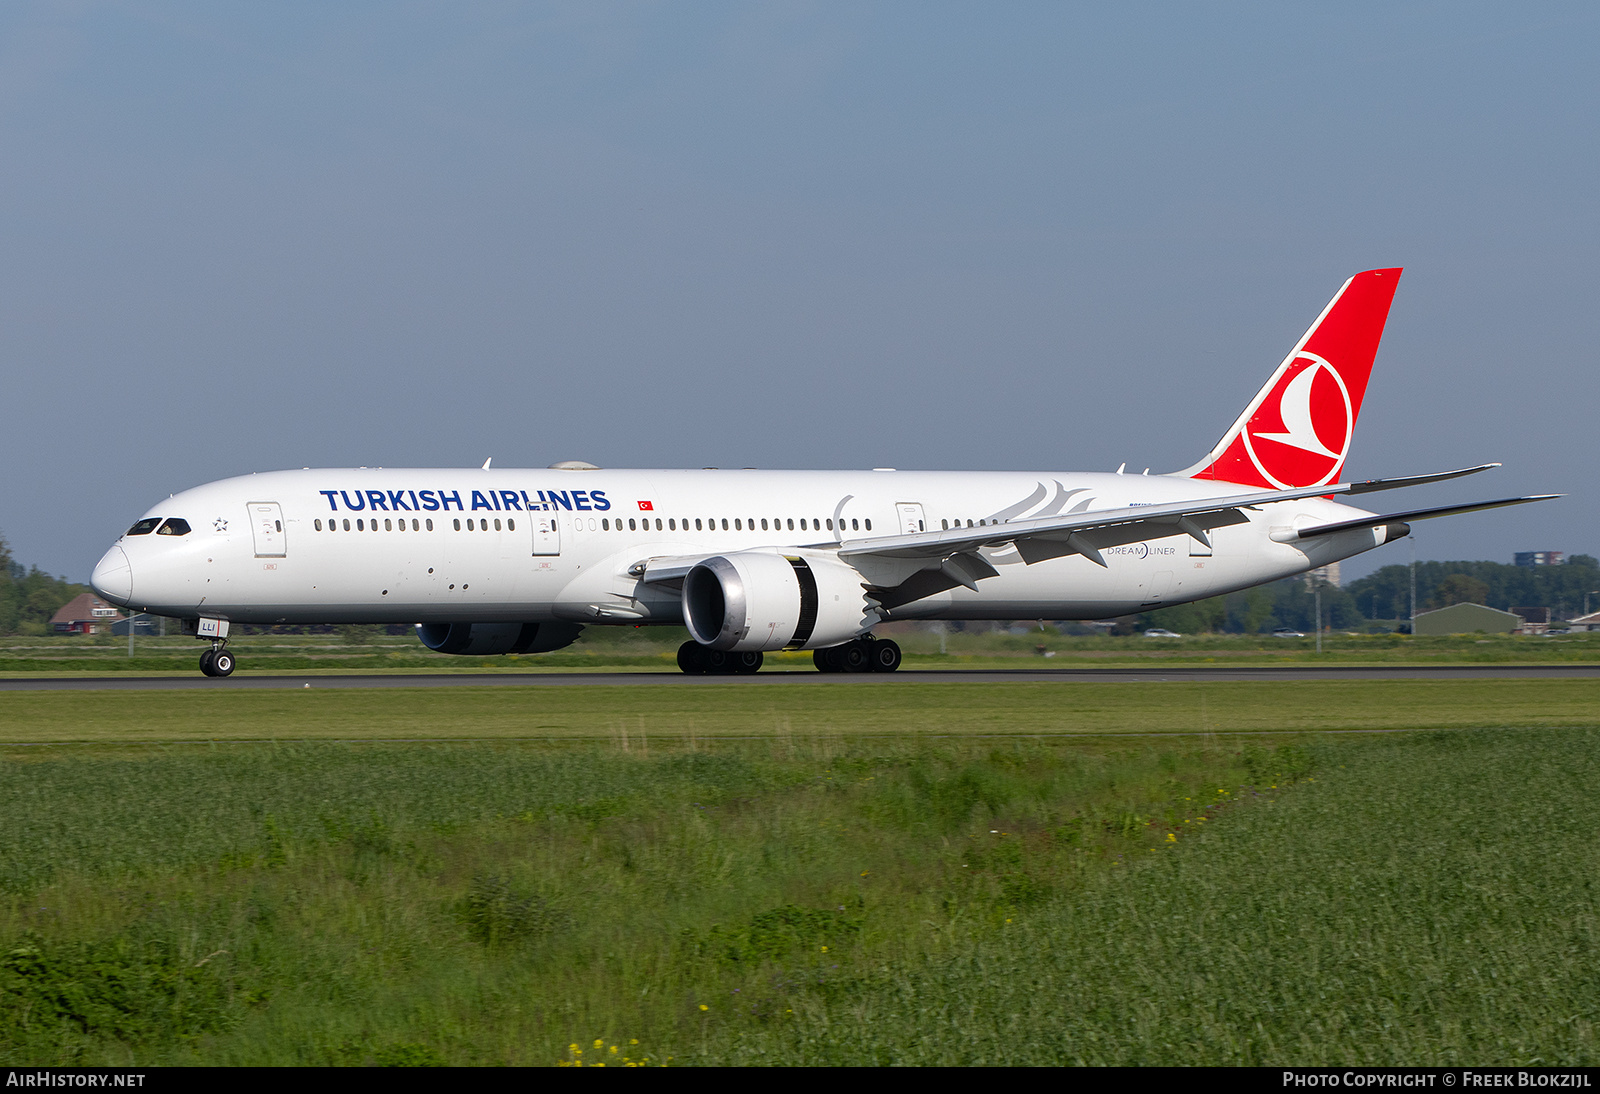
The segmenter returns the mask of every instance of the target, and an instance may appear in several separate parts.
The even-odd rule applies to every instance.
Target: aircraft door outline
[[[559,517],[554,511],[534,514],[532,521],[533,547],[532,552],[533,556],[558,556],[561,552]]]
[[[926,531],[926,523],[922,503],[906,502],[898,502],[896,506],[901,534],[914,534]]]
[[[271,502],[250,502],[247,507],[250,517],[256,558],[286,558],[286,538],[280,504]]]

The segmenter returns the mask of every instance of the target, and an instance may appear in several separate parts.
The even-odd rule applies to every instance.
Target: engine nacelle
[[[550,652],[569,645],[576,640],[583,628],[580,624],[561,622],[538,622],[534,623],[430,623],[417,625],[418,637],[425,646],[436,652],[468,656]]]
[[[876,612],[869,606],[860,573],[838,559],[750,551],[709,558],[695,566],[684,578],[682,601],[684,619],[693,639],[716,650],[746,652],[830,647],[855,638],[880,620]]]

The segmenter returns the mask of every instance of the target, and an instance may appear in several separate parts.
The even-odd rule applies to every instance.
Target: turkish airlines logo
[[[1252,417],[1243,432],[1244,446],[1254,466],[1273,487],[1284,488],[1325,485],[1336,478],[1347,456],[1353,431],[1354,417],[1349,391],[1341,374],[1325,359],[1301,350]]]

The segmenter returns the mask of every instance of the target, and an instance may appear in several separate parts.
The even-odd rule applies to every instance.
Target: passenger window
[[[629,526],[629,530],[633,531],[637,530],[636,525],[636,518],[629,518],[628,524]]]
[[[787,526],[788,530],[794,530],[795,526],[794,518],[788,518],[787,522]]]
[[[942,527],[944,531],[949,529],[949,519],[942,519]]]
[[[356,522],[356,531],[365,531],[364,523],[363,519],[358,518]]]
[[[494,521],[494,528],[497,532],[501,530],[501,521],[498,517]]]
[[[702,522],[701,518],[695,518],[695,529],[698,531],[702,530]]]
[[[507,531],[515,531],[515,524],[514,519],[507,518]]]
[[[655,526],[657,531],[660,531],[664,529],[664,524],[662,518],[655,518]]]
[[[161,522],[161,518],[147,518],[139,521],[128,530],[126,535],[131,536],[144,535],[153,532]]]
[[[314,529],[318,531],[322,531],[322,522],[319,517],[318,519],[314,520]]]
[[[827,518],[826,522],[826,526],[827,530],[832,531],[834,522],[832,518]]]
[[[454,530],[459,531],[461,530],[461,523],[460,519],[453,519]]]
[[[729,530],[729,523],[727,518],[721,518],[721,524],[722,530]]]
[[[851,518],[851,526],[852,530],[859,530],[859,521],[855,518]]]
[[[479,524],[479,530],[485,532],[489,531],[489,521],[486,519],[480,519]]]
[[[386,518],[384,521],[384,529],[387,531],[393,531],[391,519]]]
[[[347,531],[351,530],[351,526],[349,518],[344,518],[342,523],[343,525],[343,530]]]
[[[668,530],[676,531],[676,523],[675,518],[668,518],[667,525],[668,523]]]
[[[434,530],[433,522],[431,518],[427,518],[425,522],[425,528],[430,532]]]
[[[160,535],[177,536],[188,535],[191,530],[190,525],[184,520],[180,518],[169,518],[161,525],[156,534]],[[279,531],[281,531],[281,522],[279,522]]]
[[[609,518],[602,518],[601,523],[601,529],[608,531],[610,530]]]
[[[475,525],[475,521],[472,519],[467,519],[467,530],[470,531],[476,530]]]
[[[741,530],[741,523],[740,518],[734,518],[734,526],[735,530]]]
[[[412,518],[411,523],[411,527],[413,531],[420,531],[420,527],[419,522],[417,518]]]
[[[768,522],[766,518],[762,518],[760,524],[761,522],[761,530],[766,531],[768,528]]]

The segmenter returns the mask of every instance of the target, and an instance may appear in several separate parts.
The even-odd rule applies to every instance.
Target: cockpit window
[[[190,533],[191,527],[186,521],[180,518],[168,518],[157,531],[159,535],[182,536]]]
[[[161,523],[161,518],[147,518],[141,520],[131,527],[125,534],[129,536],[135,536],[149,534]]]

